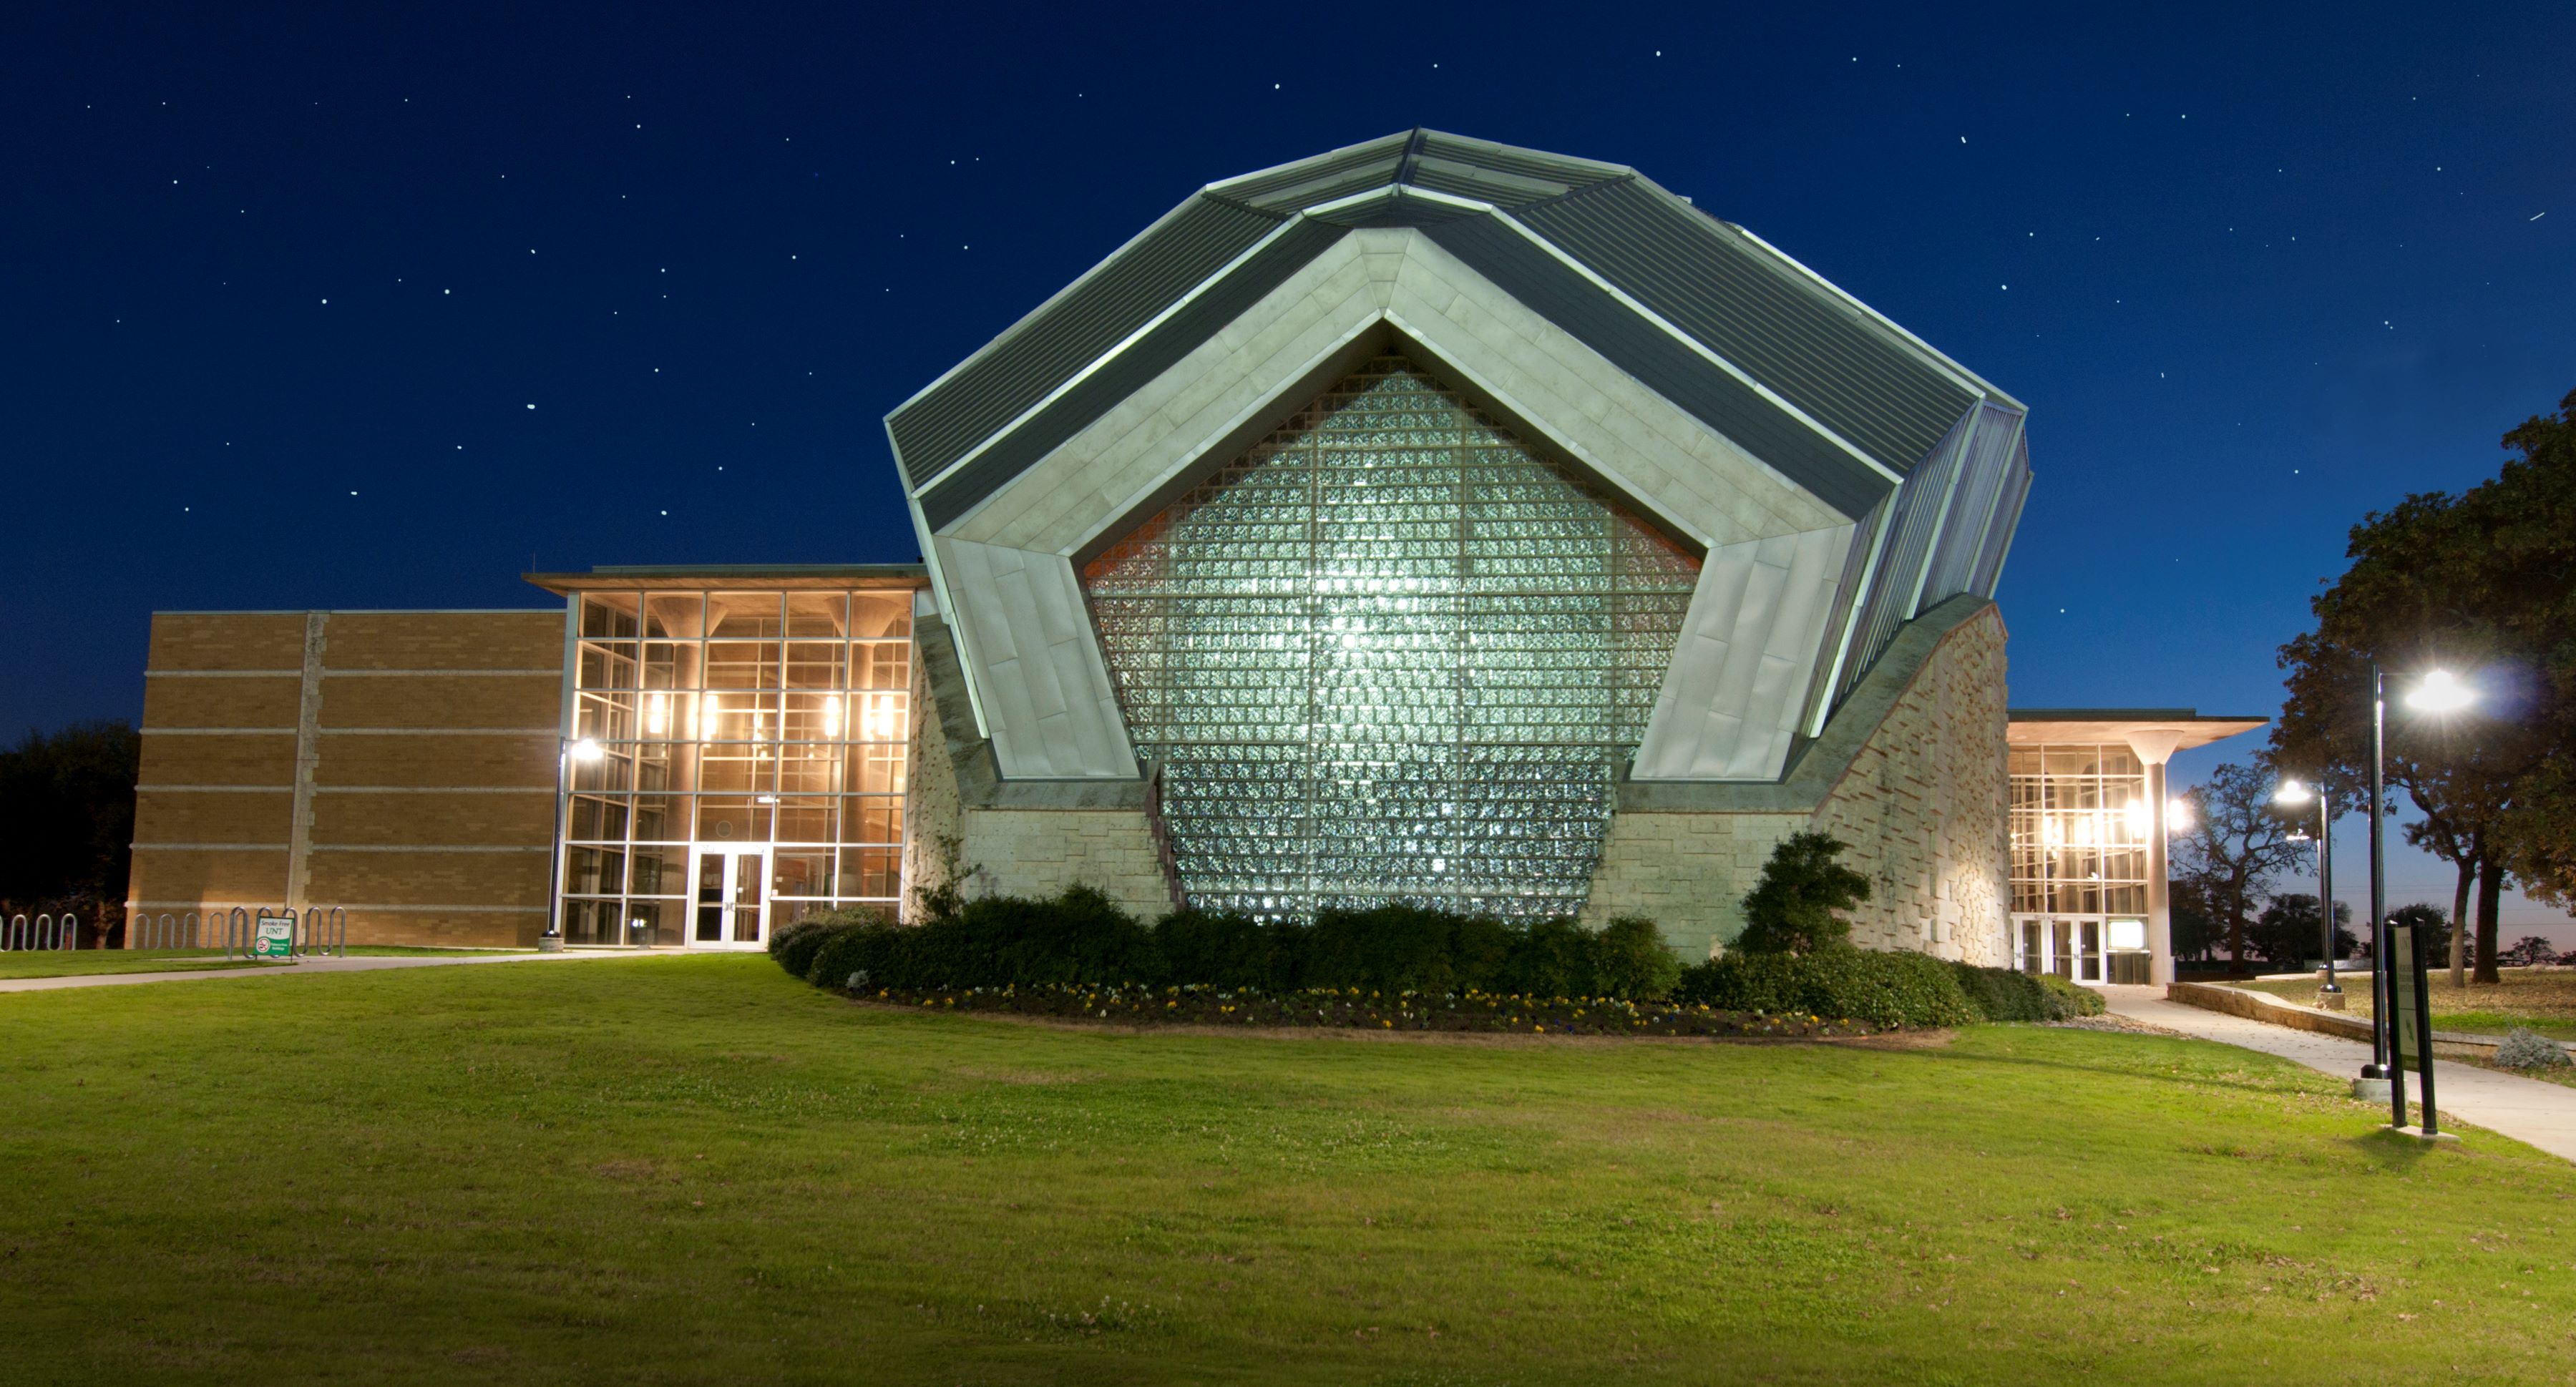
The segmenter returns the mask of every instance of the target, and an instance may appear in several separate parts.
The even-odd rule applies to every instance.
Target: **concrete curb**
[[[2290,1003],[2266,993],[2215,984],[2178,982],[2167,984],[2167,1000],[2276,1025],[2367,1042],[2374,1038],[2370,1021]],[[2437,1055],[2444,1046],[2492,1052],[2503,1043],[2503,1036],[2435,1030],[2432,1035]],[[2576,1058],[2576,1044],[2558,1042],[2563,1049]]]

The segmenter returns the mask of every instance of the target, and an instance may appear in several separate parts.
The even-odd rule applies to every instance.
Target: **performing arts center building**
[[[2007,711],[2006,630],[1991,599],[2033,480],[2022,403],[1766,243],[1627,168],[1416,130],[1208,185],[890,414],[884,424],[920,546],[914,564],[625,566],[529,577],[558,601],[533,610],[156,614],[129,912],[154,917],[240,904],[343,911],[351,941],[747,948],[801,913],[859,903],[909,912],[921,887],[1042,894],[1085,883],[1149,917],[1183,904],[1276,918],[1397,899],[1517,918],[1649,916],[1686,957],[1722,947],[1772,845],[1802,829],[1833,833],[1874,885],[1856,940],[2097,981],[2165,977],[2166,756],[2258,724],[2170,710]]]

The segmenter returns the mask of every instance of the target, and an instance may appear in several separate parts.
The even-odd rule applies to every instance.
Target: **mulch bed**
[[[1733,1012],[1690,1006],[1599,998],[1544,998],[1474,992],[1438,995],[1323,989],[1274,994],[1200,987],[1162,988],[1041,984],[992,988],[946,989],[842,989],[854,999],[908,1009],[987,1013],[1138,1026],[1297,1028],[1368,1031],[1643,1037],[1853,1037],[1880,1034],[1889,1029],[1846,1018]]]

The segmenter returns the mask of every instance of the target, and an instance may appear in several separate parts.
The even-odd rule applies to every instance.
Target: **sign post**
[[[2394,1128],[2407,1131],[2406,1071],[2412,1064],[2419,1079],[2421,1122],[2415,1133],[2427,1138],[2440,1139],[2436,1106],[2428,991],[2423,965],[2421,938],[2415,927],[2388,925],[2387,990],[2391,1004],[2388,1021],[2391,1050],[2390,1077]]]

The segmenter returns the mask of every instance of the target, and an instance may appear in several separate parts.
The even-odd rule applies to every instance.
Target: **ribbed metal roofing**
[[[887,417],[889,433],[912,494],[933,531],[949,524],[1196,347],[1340,237],[1361,226],[1416,226],[1522,302],[1847,514],[1858,516],[1937,449],[1966,414],[1982,403],[2018,412],[2021,406],[1745,231],[1707,215],[1627,168],[1416,129],[1210,185]]]

